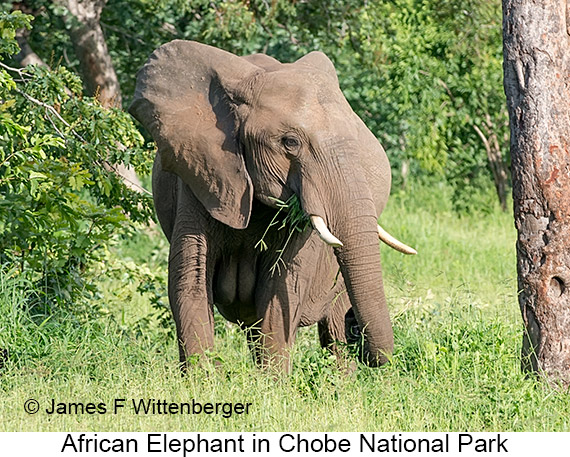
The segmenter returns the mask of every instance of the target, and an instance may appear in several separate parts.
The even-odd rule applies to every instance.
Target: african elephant
[[[170,244],[169,267],[169,299],[177,329],[181,362],[190,354],[199,354],[213,346],[213,305],[227,319],[248,329],[247,334],[259,362],[289,369],[288,350],[294,342],[298,327],[318,323],[321,345],[329,347],[348,340],[350,327],[362,329],[362,358],[373,367],[385,362],[393,350],[393,334],[383,288],[378,239],[384,237],[390,245],[408,253],[413,251],[380,229],[376,221],[388,201],[391,179],[390,167],[383,148],[351,108],[341,92],[332,62],[322,53],[314,51],[293,63],[285,64],[263,54],[242,57],[196,42],[177,40],[158,47],[138,74],[135,96],[129,112],[152,134],[158,149],[153,172],[153,192],[158,219]],[[279,275],[269,272],[289,234],[286,230],[266,230],[276,211],[277,201],[287,201],[294,193],[315,230],[295,231],[281,254],[284,267]],[[255,248],[266,231],[266,251]]]

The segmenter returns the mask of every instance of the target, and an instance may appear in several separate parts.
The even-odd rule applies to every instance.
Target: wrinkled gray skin
[[[169,270],[169,298],[177,329],[181,361],[213,346],[213,305],[229,320],[245,327],[259,362],[289,370],[288,354],[298,327],[318,323],[321,345],[335,349],[336,342],[346,342],[351,329],[359,328],[364,336],[363,360],[374,367],[385,362],[393,350],[393,333],[384,294],[376,222],[388,199],[390,184],[390,167],[383,148],[350,107],[340,90],[334,67],[325,55],[315,51],[288,65],[264,55],[241,57],[196,42],[174,41],[157,49],[138,75],[136,93],[129,111],[150,131],[158,147],[153,176],[153,193],[159,221],[170,243]],[[306,214],[321,216],[332,233],[344,244],[334,249],[324,243],[311,228],[293,236],[283,256],[285,266],[273,277],[269,271],[287,235],[284,230],[270,232],[265,252],[255,248],[276,211],[274,198],[284,201],[296,193]]]

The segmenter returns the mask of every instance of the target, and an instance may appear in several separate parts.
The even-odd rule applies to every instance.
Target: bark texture
[[[102,105],[108,107],[114,106],[120,107],[122,102],[119,82],[109,53],[100,23],[100,17],[107,0],[55,0],[69,10],[69,14],[66,19],[74,49],[80,63],[83,80],[89,95],[97,95]]]
[[[517,259],[519,301],[526,330],[523,340],[522,361],[523,368],[541,372],[556,382],[570,385],[570,261],[570,11],[567,0],[503,0],[504,60],[504,83],[510,119],[513,190],[515,224],[518,232]]]
[[[102,106],[109,108],[114,107],[121,108],[122,100],[119,81],[112,62],[100,23],[100,16],[108,0],[54,0],[55,2],[64,6],[69,12],[65,19],[73,45],[75,53],[80,62],[80,68],[83,81],[88,94],[97,97]],[[112,167],[108,167],[109,171],[115,172],[121,176],[126,186],[135,191],[144,192],[144,189],[133,168],[122,164],[118,164]]]

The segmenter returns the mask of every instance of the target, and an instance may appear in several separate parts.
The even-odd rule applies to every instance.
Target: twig
[[[62,51],[63,55],[63,57],[66,63],[69,68],[72,68],[73,66],[71,62],[68,57],[67,52],[65,48],[65,46]]]
[[[4,68],[5,70],[18,73],[21,77],[23,77],[22,73],[26,74],[25,73],[22,69],[16,68],[11,67],[1,62],[0,63],[0,67]],[[29,76],[28,74],[25,75]]]
[[[65,135],[60,131],[53,120],[47,112],[46,115],[46,116],[50,122],[55,131],[59,134],[60,137],[64,140],[66,139]]]
[[[54,114],[65,126],[69,128],[72,133],[80,140],[85,143],[87,143],[87,141],[71,127],[71,126],[57,111],[54,107],[33,97],[18,89],[15,89],[16,91],[30,101],[38,105],[43,107]]]
[[[18,151],[16,151],[8,156],[1,162],[0,163],[0,167],[4,165],[7,162],[13,157],[17,154]]]
[[[491,155],[489,141],[479,127],[475,124],[473,124],[473,128],[476,132],[483,142],[489,158],[491,158]]]
[[[130,184],[131,188],[134,190],[147,195],[152,196],[152,193],[143,187],[139,184],[135,182],[123,175],[115,168],[113,164],[112,164],[106,160],[103,160],[103,164],[105,169],[107,169],[120,178],[124,181]]]

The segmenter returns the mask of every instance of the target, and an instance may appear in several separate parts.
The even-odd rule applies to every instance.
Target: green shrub
[[[131,230],[134,222],[147,222],[152,215],[149,195],[129,189],[115,171],[117,164],[132,165],[140,172],[149,173],[151,157],[142,137],[127,114],[121,110],[103,108],[96,99],[82,96],[80,79],[62,66],[51,69],[33,66],[22,69],[13,68],[0,61],[0,263],[10,265],[35,284],[40,294],[33,300],[48,305],[73,303],[92,294],[95,290],[87,275],[91,262],[100,259],[102,248],[113,236]],[[7,56],[18,51],[14,29],[30,26],[31,17],[17,12],[0,14],[0,53]]]

